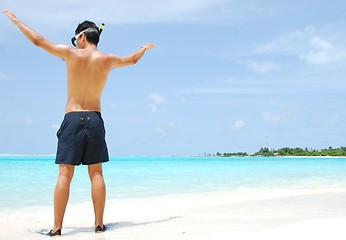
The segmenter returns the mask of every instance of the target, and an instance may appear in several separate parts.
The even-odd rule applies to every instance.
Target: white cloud
[[[96,21],[103,21],[116,24],[123,23],[156,22],[175,22],[198,21],[207,19],[211,20],[221,16],[229,18],[230,13],[225,6],[238,1],[226,0],[166,0],[162,1],[152,0],[143,1],[139,0],[130,0],[126,1],[114,0],[108,0],[90,1],[86,3],[84,0],[76,0],[72,1],[62,0],[51,0],[47,5],[47,1],[41,0],[26,1],[14,0],[3,3],[3,8],[13,9],[17,14],[19,18],[23,17],[43,24],[42,19],[45,19],[44,24],[47,25],[63,26],[67,24],[75,24],[76,19],[82,20],[87,19],[92,19]],[[232,15],[239,15],[236,11],[232,11]]]
[[[172,128],[177,127],[180,125],[174,122],[165,120],[167,121],[164,122],[165,126],[170,127]]]
[[[245,128],[246,124],[245,123],[242,119],[237,120],[235,123],[234,123],[232,127],[232,131],[239,131]]]
[[[150,112],[155,113],[157,112],[158,108],[158,106],[164,104],[166,101],[166,99],[162,96],[156,93],[150,93],[148,97],[148,107]]]
[[[346,60],[346,51],[335,46],[334,45],[318,36],[315,36],[310,39],[309,40],[309,50],[306,52],[302,52],[300,56],[300,59],[309,64],[314,65],[326,64],[330,63],[339,62],[345,60]]]
[[[156,132],[162,136],[167,136],[168,134],[168,130],[174,128],[178,127],[179,125],[180,124],[170,121],[167,120],[160,122],[156,124],[155,129]]]
[[[340,122],[340,115],[338,114],[334,114],[328,119],[327,124],[330,125],[334,125]]]
[[[274,63],[270,61],[256,62],[257,61],[248,60],[247,62],[246,60],[246,65],[253,71],[256,73],[261,74],[267,73],[268,72],[280,70],[282,68],[281,65]]]
[[[268,43],[260,46],[256,50],[256,54],[282,54],[295,55],[303,62],[310,65],[317,65],[333,63],[342,62],[346,61],[346,45],[338,43],[333,38],[329,36],[330,34],[325,34],[319,33],[318,29],[314,27],[308,27],[301,31],[294,31],[287,34],[279,37]]]
[[[274,114],[269,111],[264,111],[266,112],[262,112],[260,116],[262,120],[264,120],[266,122],[273,124],[279,124],[285,121],[288,118],[284,115],[278,114]]]
[[[275,39],[271,42],[264,44],[256,48],[256,53],[275,54],[279,53],[282,54],[294,54],[298,52],[299,51],[301,51],[305,48],[300,44],[305,41],[306,30],[303,32],[299,31],[291,32],[283,36],[281,36]]]
[[[52,125],[51,123],[51,128],[55,129],[59,129],[60,128],[60,124],[54,123]]]
[[[211,94],[255,94],[264,95],[269,93],[272,92],[272,89],[260,89],[252,86],[248,87],[244,86],[246,87],[204,87],[190,88],[181,90],[176,94],[183,95],[192,95]]]
[[[149,102],[148,105],[149,112],[154,113],[158,112],[157,111],[157,109],[158,107],[152,103]]]
[[[160,105],[164,103],[165,103],[165,98],[160,95],[155,93],[151,93],[148,97],[149,101],[153,103],[153,104]]]
[[[162,136],[167,136],[168,135],[166,131],[161,127],[159,126],[155,126],[155,129],[156,133],[157,133]]]
[[[4,73],[0,72],[0,80],[7,80],[11,78],[11,77]]]
[[[109,104],[109,108],[114,110],[119,109],[119,104],[114,103],[110,103],[112,104]]]
[[[33,123],[33,119],[29,118],[28,118],[24,120],[24,123],[27,125],[29,125]]]

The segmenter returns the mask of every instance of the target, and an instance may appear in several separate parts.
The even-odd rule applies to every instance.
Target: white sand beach
[[[316,240],[321,239],[346,239],[346,189],[340,188],[322,188],[320,189],[246,189],[229,192],[215,192],[133,199],[115,200],[107,200],[105,223],[110,227],[106,232],[99,234],[93,233],[93,211],[91,202],[68,205],[64,226],[62,239],[82,240],[87,239],[103,240],[107,239],[130,240],[154,240],[163,239],[167,240],[186,239],[190,240],[233,239],[241,240],[256,239],[312,239]],[[27,239],[47,239],[48,237],[35,233],[43,229],[49,230],[53,222],[53,206],[48,206],[40,207],[5,210],[0,213],[0,239]]]

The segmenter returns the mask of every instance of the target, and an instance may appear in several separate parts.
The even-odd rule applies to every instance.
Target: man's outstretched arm
[[[65,45],[58,45],[51,42],[35,31],[27,26],[18,19],[14,14],[7,10],[3,10],[2,13],[6,14],[11,21],[15,24],[28,39],[35,45],[42,48],[48,52],[58,57],[65,59],[67,58],[71,48]]]
[[[112,63],[112,68],[116,68],[123,67],[130,65],[136,64],[143,56],[145,52],[151,49],[156,47],[156,45],[154,44],[149,43],[144,45],[138,50],[130,55],[125,57],[121,57],[114,55],[109,55],[111,59]]]

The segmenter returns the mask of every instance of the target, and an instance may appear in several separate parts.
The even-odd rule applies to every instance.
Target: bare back
[[[88,48],[84,49],[74,49],[70,52],[70,56],[66,59],[67,65],[68,93],[68,98],[66,108],[66,112],[77,111],[101,111],[101,106],[100,99],[109,74],[111,69],[112,68],[107,60],[107,55],[92,48]]]

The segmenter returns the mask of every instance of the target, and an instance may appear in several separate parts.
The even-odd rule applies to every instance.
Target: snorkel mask
[[[71,39],[72,45],[75,47],[77,47],[77,40],[83,33],[88,32],[97,32],[99,35],[100,36],[105,27],[105,25],[103,22],[100,28],[101,29],[92,28],[88,28],[82,31],[76,35],[72,38]]]

